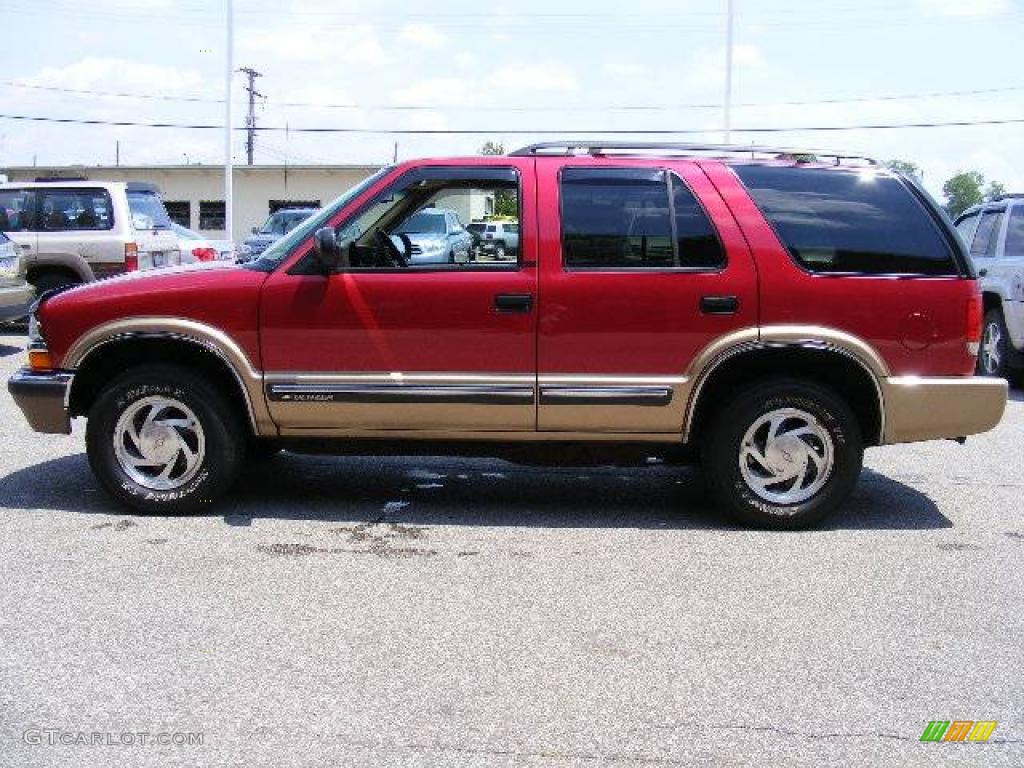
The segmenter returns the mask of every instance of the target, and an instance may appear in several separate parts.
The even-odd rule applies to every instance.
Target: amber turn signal
[[[47,350],[39,349],[29,349],[28,356],[29,368],[36,371],[49,370],[53,368],[51,357]]]

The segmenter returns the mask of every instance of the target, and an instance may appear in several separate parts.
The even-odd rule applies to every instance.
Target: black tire
[[[506,254],[506,246],[504,241],[500,241],[496,244],[494,254],[496,259],[500,261],[504,261]]]
[[[283,450],[281,445],[273,440],[257,438],[253,438],[249,440],[247,447],[246,456],[247,462],[256,463],[261,463],[271,460]]]
[[[1012,374],[1010,362],[1012,352],[1009,341],[1009,335],[1001,309],[993,308],[988,311],[984,317],[981,343],[977,363],[977,371],[978,375],[1010,379]]]
[[[174,365],[152,364],[130,369],[113,380],[104,388],[90,409],[86,437],[87,453],[92,469],[107,491],[119,501],[145,514],[185,514],[201,509],[214,509],[213,502],[229,488],[239,472],[246,448],[246,429],[235,408],[205,377]],[[201,427],[205,442],[205,451],[192,476],[180,487],[169,490],[157,490],[141,485],[126,472],[115,453],[114,442],[115,428],[123,412],[142,399],[156,396],[173,399],[190,408]]]
[[[815,383],[793,379],[776,378],[762,381],[745,390],[723,406],[712,421],[703,446],[702,464],[710,489],[728,512],[746,524],[768,529],[795,529],[809,527],[821,521],[847,499],[861,471],[863,455],[863,442],[859,423],[848,405],[830,389]],[[788,503],[766,497],[751,487],[741,470],[741,452],[747,432],[761,419],[772,413],[781,414],[795,411],[810,416],[831,442],[833,460],[831,469],[821,473],[822,485],[807,498]],[[800,464],[800,455],[810,449],[822,458],[827,450],[823,441],[814,434],[791,439],[800,441],[793,452],[791,442],[787,445],[774,444],[772,451],[777,466],[795,470]],[[798,482],[808,481],[806,490],[811,491],[820,476],[809,456],[804,456],[804,466],[809,467]],[[773,475],[763,466],[748,457],[748,474]],[[763,492],[770,495],[785,491],[781,483]],[[754,431],[753,444],[757,449],[760,432]],[[791,422],[781,421],[782,429],[788,423],[799,425],[798,417]],[[766,443],[760,454],[770,458]]]
[[[81,280],[67,272],[50,270],[40,272],[34,275],[30,281],[35,288],[37,296],[40,296],[46,291],[67,286],[81,284]]]

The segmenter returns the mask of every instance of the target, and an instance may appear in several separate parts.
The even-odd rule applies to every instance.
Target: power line
[[[549,135],[584,134],[632,136],[643,135],[691,135],[720,132],[721,128],[687,129],[587,129],[509,129],[505,128],[475,129],[388,129],[379,128],[259,126],[252,129],[259,132],[287,132],[309,134],[413,135]],[[842,131],[986,126],[1024,124],[1024,117],[996,119],[928,122],[884,123],[838,126],[744,127],[732,128],[735,133],[843,132]],[[0,114],[0,119],[46,123],[122,127],[166,128],[184,130],[223,130],[225,126],[216,124],[192,124],[47,117],[9,114]],[[247,127],[232,130],[251,130]]]
[[[524,112],[633,111],[668,112],[684,109],[721,109],[721,103],[687,103],[656,105],[584,105],[513,107],[483,105],[417,104],[393,105],[375,104],[300,102],[277,102],[276,106],[287,108],[323,108],[374,111],[438,111]],[[738,102],[733,107],[805,106],[886,101],[905,101],[936,98],[987,95],[1024,91],[1024,85],[991,88],[895,94],[812,100]],[[198,103],[223,104],[225,99],[188,95],[176,95],[79,89],[28,83],[0,78],[0,85],[4,86],[78,95]]]

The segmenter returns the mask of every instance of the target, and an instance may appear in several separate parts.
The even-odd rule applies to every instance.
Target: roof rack
[[[647,155],[672,153],[677,154],[709,153],[723,155],[768,155],[776,157],[783,155],[797,157],[831,158],[839,166],[845,161],[857,161],[865,165],[879,166],[879,162],[872,157],[853,153],[786,147],[752,146],[725,144],[694,144],[690,143],[634,142],[624,143],[596,141],[558,142],[545,142],[530,145],[509,153],[510,156],[572,155],[581,154],[597,155],[616,154],[626,155],[633,154]]]
[[[992,201],[999,201],[1009,199],[1017,199],[1024,198],[1024,193],[1004,193],[995,197]]]

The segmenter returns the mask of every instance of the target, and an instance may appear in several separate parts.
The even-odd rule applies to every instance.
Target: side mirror
[[[348,267],[347,251],[339,245],[335,231],[332,227],[324,227],[315,231],[313,238],[313,249],[316,257],[328,273],[335,272],[342,268]]]
[[[251,229],[251,234],[254,234],[252,235],[258,234],[258,228],[257,226],[253,226]]]

